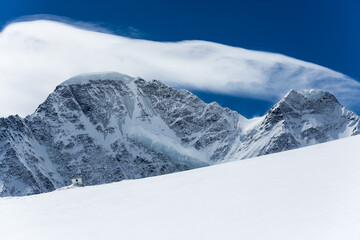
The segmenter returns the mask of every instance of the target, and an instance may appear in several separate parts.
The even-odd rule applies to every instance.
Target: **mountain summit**
[[[81,176],[86,185],[91,185],[158,175],[191,169],[227,161],[247,158],[301,147],[357,134],[359,133],[359,117],[342,106],[331,93],[320,90],[292,90],[261,118],[247,119],[238,113],[227,108],[223,108],[215,102],[206,104],[188,90],[177,90],[156,80],[146,81],[140,78],[134,78],[118,73],[108,72],[80,75],[72,78],[58,86],[38,108],[34,113],[24,118],[13,116],[0,119],[0,196],[18,196],[46,192],[68,185],[71,178]]]

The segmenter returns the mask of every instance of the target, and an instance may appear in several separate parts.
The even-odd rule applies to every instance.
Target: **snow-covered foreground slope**
[[[272,239],[276,240],[313,239],[360,239],[360,157],[360,135],[347,138],[304,148],[260,157],[249,160],[238,161],[167,175],[136,180],[128,180],[111,184],[57,191],[45,194],[16,198],[0,198],[0,240],[29,239],[164,239]]]

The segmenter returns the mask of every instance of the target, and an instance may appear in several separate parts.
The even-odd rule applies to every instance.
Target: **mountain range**
[[[129,179],[134,179],[164,174],[186,170],[293,149],[359,134],[359,116],[342,106],[331,92],[320,90],[291,90],[262,117],[248,119],[237,113],[214,102],[207,104],[189,91],[170,87],[156,80],[148,81],[113,72],[78,75],[60,84],[37,109],[34,113],[23,118],[16,115],[0,119],[0,196],[20,196],[51,191],[70,184],[70,178],[81,177],[86,185],[93,185]]]

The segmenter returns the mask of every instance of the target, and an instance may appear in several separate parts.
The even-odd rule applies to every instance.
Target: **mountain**
[[[284,152],[177,173],[135,180],[127,180],[115,183],[69,189],[61,189],[48,193],[18,198],[0,198],[0,240],[24,239],[31,240],[43,240],[84,239],[88,240],[109,239],[120,239],[143,240],[154,239],[158,240],[197,239],[217,240],[222,239],[293,240],[316,239],[337,240],[341,239],[352,240],[360,240],[360,176],[359,171],[360,135],[343,139]]]
[[[242,134],[234,152],[236,159],[253,157],[297,148],[325,142],[345,137],[359,134],[359,116],[342,106],[335,97],[331,93],[321,90],[304,90],[298,91],[292,90],[284,97],[261,118],[257,125],[253,126],[246,132]]]
[[[177,90],[156,80],[148,81],[113,72],[79,75],[64,82],[56,88],[34,113],[24,118],[13,116],[0,119],[0,196],[18,196],[46,192],[68,185],[71,178],[81,176],[86,185],[92,185],[159,175],[206,166],[222,162],[253,157],[292,149],[354,135],[359,133],[359,117],[342,106],[333,95],[326,91],[316,90],[291,91],[264,116],[259,118],[247,119],[236,112],[215,103],[206,104],[193,94],[186,90]]]

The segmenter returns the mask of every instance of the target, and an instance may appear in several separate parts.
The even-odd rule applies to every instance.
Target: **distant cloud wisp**
[[[23,116],[32,113],[35,109],[58,84],[79,73],[108,71],[117,71],[134,77],[138,76],[148,80],[157,79],[174,86],[205,90],[227,94],[274,101],[291,89],[318,88],[327,90],[335,94],[344,105],[355,110],[360,110],[358,98],[360,94],[360,83],[342,74],[320,66],[298,60],[278,54],[254,51],[203,41],[159,42],[129,38],[115,35],[106,32],[92,31],[71,26],[65,23],[46,20],[29,21],[13,23],[4,28],[0,35],[0,116],[6,116],[12,114],[19,114]]]

